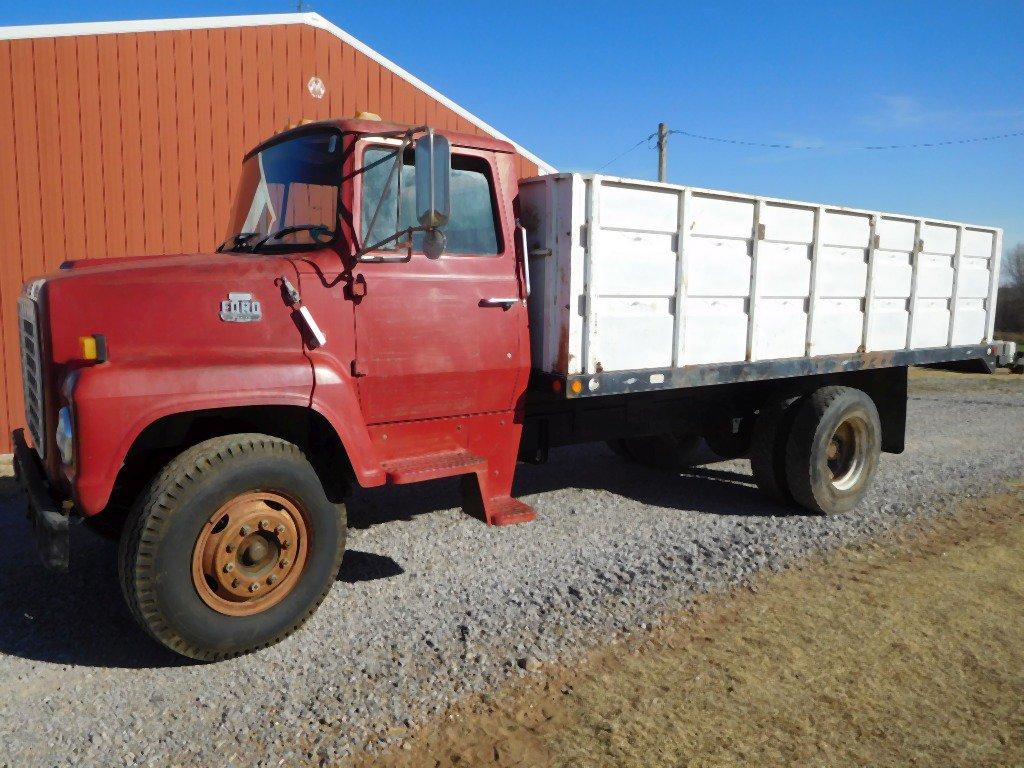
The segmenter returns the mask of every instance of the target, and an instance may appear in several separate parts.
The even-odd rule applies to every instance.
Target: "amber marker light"
[[[107,356],[105,337],[101,334],[93,334],[95,335],[80,336],[79,341],[82,361],[106,362]]]
[[[578,380],[571,381],[570,390],[575,394],[580,394],[582,391],[583,385],[582,387],[582,382]]]

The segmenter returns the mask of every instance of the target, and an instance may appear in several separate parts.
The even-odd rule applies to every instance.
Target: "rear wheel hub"
[[[838,490],[847,490],[857,485],[861,480],[868,462],[868,425],[864,418],[854,415],[840,423],[829,442],[826,452],[826,465],[830,475],[832,485]]]

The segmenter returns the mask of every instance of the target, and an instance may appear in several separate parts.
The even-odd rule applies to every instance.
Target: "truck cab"
[[[68,519],[76,516],[121,539],[121,574],[129,602],[148,631],[186,655],[209,659],[250,649],[252,642],[233,641],[240,616],[260,624],[254,636],[265,639],[288,631],[323,598],[344,548],[344,496],[349,488],[462,475],[467,509],[495,526],[533,519],[532,509],[510,497],[530,367],[522,230],[517,229],[512,145],[489,138],[354,118],[301,125],[265,141],[246,155],[225,240],[214,253],[73,262],[27,286],[19,305],[28,430],[14,433],[18,473],[26,487],[44,558],[54,568],[68,567]],[[173,502],[182,514],[160,513],[183,480],[202,474],[196,499]],[[158,630],[175,611],[194,624]],[[177,585],[158,596],[151,589],[161,578]],[[164,601],[152,619],[145,608]]]

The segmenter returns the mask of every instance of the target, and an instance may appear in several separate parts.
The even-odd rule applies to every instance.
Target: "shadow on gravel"
[[[0,560],[0,653],[45,662],[101,667],[140,668],[178,666],[191,662],[168,651],[147,636],[133,621],[120,593],[116,564],[116,547],[79,525],[73,525],[71,535],[72,571],[64,575],[45,571],[39,561],[24,513],[24,499],[9,477],[10,482],[0,482],[0,534],[4,542]]]
[[[618,457],[601,444],[568,447],[553,450],[547,465],[518,465],[514,494],[520,497],[572,488],[602,490],[642,504],[707,514],[738,516],[789,516],[808,513],[774,503],[758,491],[749,473],[732,470],[707,449],[701,463],[679,473],[651,469]],[[347,503],[349,528],[364,529],[383,523],[410,520],[419,515],[460,507],[462,499],[457,479],[445,479],[422,484],[358,490]]]
[[[395,561],[389,557],[362,551],[347,549],[338,575],[337,580],[350,584],[394,577],[404,573],[404,569]]]
[[[45,572],[38,560],[23,511],[24,503],[11,478],[0,478],[0,535],[5,543],[0,558],[0,653],[47,662],[85,666],[136,668],[176,666],[191,663],[159,646],[136,626],[120,594],[114,545],[79,525],[72,526],[72,571],[66,575]],[[793,515],[793,510],[776,506],[758,493],[749,474],[732,470],[730,465],[696,466],[678,474],[653,470],[625,461],[599,445],[567,447],[552,452],[549,464],[538,466],[520,465],[514,491],[519,497],[575,488],[602,490],[644,505],[713,515],[760,516]],[[386,522],[408,520],[421,514],[460,507],[459,480],[449,479],[424,484],[357,491],[347,506],[350,528],[363,529]],[[351,549],[346,555],[337,580],[352,583],[391,578],[404,572],[401,566],[390,557]]]

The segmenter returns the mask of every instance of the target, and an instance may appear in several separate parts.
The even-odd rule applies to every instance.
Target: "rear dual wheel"
[[[620,456],[653,468],[677,471],[693,465],[700,460],[701,435],[673,431],[654,435],[614,439],[607,443],[613,452]],[[711,450],[722,459],[733,459],[744,455],[750,450],[753,419],[748,415],[736,417],[732,411],[722,410],[711,415],[705,425],[703,438]]]
[[[786,476],[790,490],[797,503],[810,510],[825,514],[846,512],[854,508],[866,494],[877,468],[881,447],[881,426],[877,410],[871,398],[860,390],[839,386],[829,386],[817,390],[800,405],[792,425],[792,430],[786,445]]]
[[[194,659],[215,660],[243,654],[279,642],[301,626],[318,607],[336,578],[344,551],[346,524],[343,506],[330,503],[315,472],[296,445],[266,435],[246,434],[212,439],[182,453],[165,468],[139,500],[122,534],[119,556],[122,589],[131,612],[144,629],[167,648]]]
[[[881,444],[881,426],[876,407],[870,397],[860,390],[841,386],[827,386],[804,397],[780,395],[769,400],[761,410],[754,428],[751,452],[752,471],[758,487],[777,502],[784,504],[797,504],[811,511],[823,514],[834,514],[849,511],[859,503],[866,493],[877,469]]]
[[[648,467],[673,471],[677,471],[692,465],[697,459],[700,443],[700,436],[669,432],[662,434],[618,439],[608,442],[609,447],[617,454]]]

